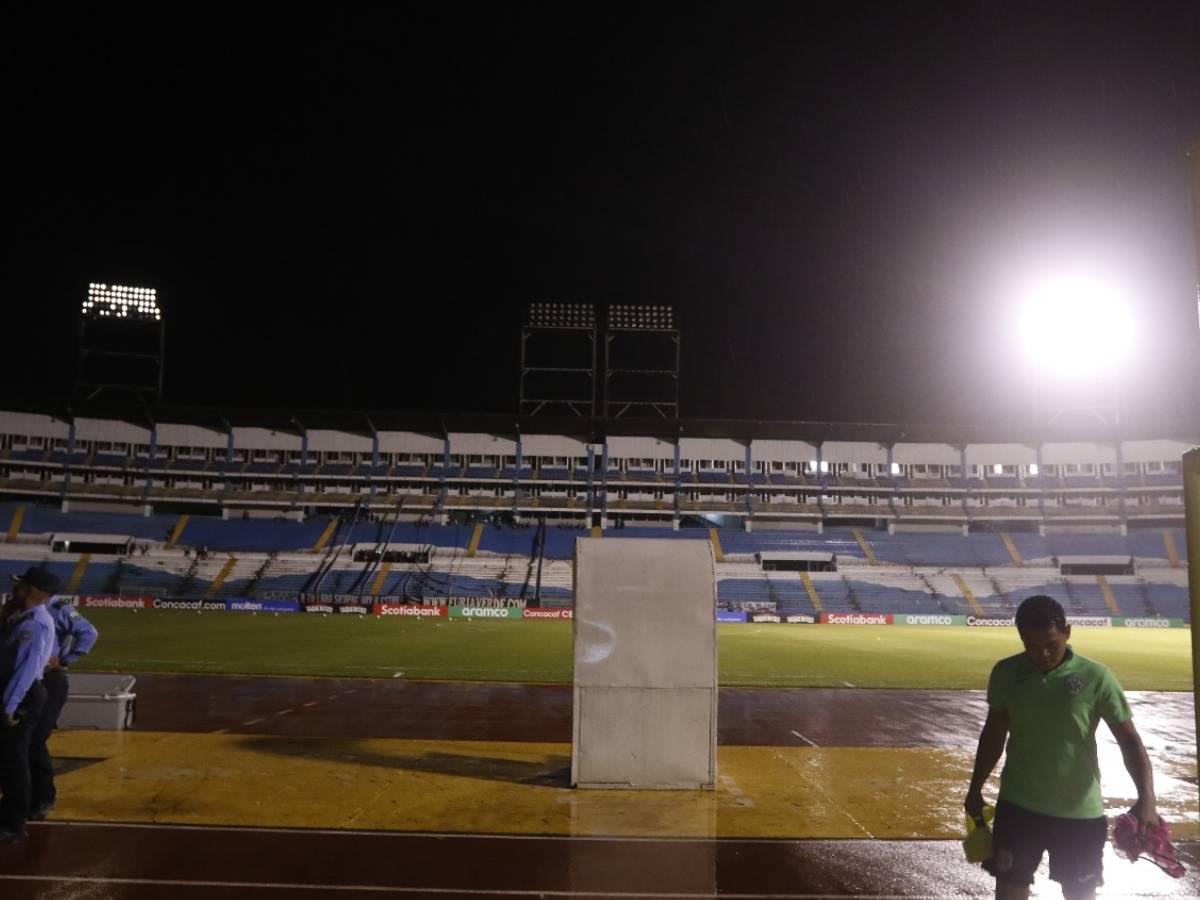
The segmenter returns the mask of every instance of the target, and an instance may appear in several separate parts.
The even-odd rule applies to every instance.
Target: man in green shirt
[[[1067,643],[1071,632],[1060,603],[1040,594],[1026,599],[1017,610],[1016,623],[1025,651],[995,664],[988,685],[988,714],[979,742],[974,771],[964,806],[968,815],[977,818],[983,809],[982,788],[1008,745],[993,829],[993,857],[984,867],[996,877],[996,900],[1026,900],[1044,852],[1049,851],[1050,877],[1061,884],[1065,900],[1091,900],[1102,883],[1102,856],[1107,833],[1094,734],[1102,718],[1113,733],[1139,796],[1131,811],[1144,829],[1159,822],[1150,763],[1119,682],[1104,665],[1074,653]]]

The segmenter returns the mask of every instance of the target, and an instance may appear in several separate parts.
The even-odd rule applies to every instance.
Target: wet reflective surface
[[[483,897],[516,896],[817,898],[864,897],[931,898],[992,896],[991,881],[979,868],[967,865],[953,842],[620,840],[616,839],[522,839],[365,833],[271,832],[231,829],[127,828],[81,825],[41,825],[25,845],[0,845],[0,880],[5,898],[66,898],[235,897]],[[1109,857],[1101,898],[1196,897],[1200,882],[1194,874],[1175,882],[1144,861],[1134,864]],[[1035,888],[1034,897],[1061,897],[1056,885],[1044,880],[1044,870]],[[1194,864],[1196,847],[1188,846],[1184,853],[1188,866]]]
[[[73,773],[56,817],[152,822],[227,821],[236,799],[248,810],[244,827],[120,826],[99,821],[34,825],[28,843],[0,846],[0,892],[5,898],[394,897],[586,896],[591,897],[991,897],[991,880],[964,860],[957,840],[906,840],[905,835],[950,837],[961,827],[960,803],[986,707],[982,692],[723,689],[719,698],[720,780],[714,792],[583,792],[567,789],[572,689],[561,686],[485,685],[356,680],[140,676],[137,734],[60,735],[71,756],[100,758]],[[1180,838],[1198,837],[1192,695],[1130,693],[1136,721],[1154,763],[1161,808]],[[1109,854],[1101,897],[1200,897],[1200,882],[1194,874],[1177,883],[1147,862],[1130,863]],[[1098,733],[1107,804],[1114,814],[1132,802],[1133,790],[1115,743],[1102,724]],[[1042,869],[1033,897],[1060,897]],[[1199,847],[1184,842],[1181,857],[1192,868]],[[789,839],[806,833],[858,839]],[[350,827],[397,829],[381,833],[349,833]]]

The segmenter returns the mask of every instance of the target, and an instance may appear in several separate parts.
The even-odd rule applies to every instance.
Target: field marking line
[[[666,900],[697,900],[714,897],[713,893],[637,891],[633,892],[521,889],[487,889],[483,888],[329,884],[325,885],[294,883],[135,878],[131,877],[30,875],[0,874],[0,881],[100,885],[148,885],[168,887],[188,887],[325,892],[396,893],[458,895],[533,897],[662,898]],[[722,893],[718,896],[732,900],[845,900],[852,895],[862,900],[942,900],[947,896],[962,898],[986,898],[989,894],[924,895],[902,894],[857,895],[839,894],[765,893]]]
[[[272,715],[277,716],[283,716],[294,712],[294,708],[288,708],[276,712]]]
[[[240,727],[247,727],[255,725],[265,721],[265,718],[261,717],[242,722]]]
[[[843,680],[842,684],[846,687],[851,688],[855,688],[854,684],[848,681]]]
[[[807,737],[795,730],[791,730],[791,734],[799,738],[804,741],[808,744],[813,747],[819,746],[813,741]]]
[[[225,734],[229,732],[230,728],[222,728],[208,733],[216,735]]]
[[[303,708],[310,708],[317,705],[319,701],[311,701],[303,704]]]
[[[772,749],[773,754],[787,767],[794,771],[818,793],[823,797],[828,804],[844,816],[868,838],[874,840],[875,836],[853,815],[847,810],[835,802],[819,783],[805,774],[802,770],[795,766],[777,750]]]

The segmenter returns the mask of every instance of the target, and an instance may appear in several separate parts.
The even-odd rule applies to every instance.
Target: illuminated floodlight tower
[[[1136,324],[1128,303],[1115,280],[1098,275],[1071,273],[1039,279],[1027,293],[1022,307],[1020,327],[1024,353],[1033,381],[1034,422],[1043,426],[1082,420],[1110,425],[1120,424],[1120,391],[1136,338]]]
[[[81,310],[78,327],[78,360],[76,385],[78,391],[92,397],[106,390],[132,393],[144,399],[158,401],[162,399],[165,352],[165,326],[157,291],[151,288],[91,282]]]
[[[647,409],[665,418],[679,418],[679,377],[681,342],[672,307],[664,305],[617,305],[609,306],[605,332],[604,411],[605,418],[618,418],[631,410]]]
[[[521,331],[520,355],[519,410],[520,415],[566,413],[594,418],[597,374],[597,321],[594,305],[577,303],[536,302],[529,305]]]

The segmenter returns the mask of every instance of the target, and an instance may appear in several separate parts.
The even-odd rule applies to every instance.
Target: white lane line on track
[[[265,718],[260,717],[243,722],[240,727],[247,727],[255,725],[265,721]]]
[[[791,730],[791,734],[799,738],[804,741],[808,744],[813,747],[819,746],[813,741],[802,734],[795,730]]]
[[[864,838],[875,840],[875,836],[847,809],[838,805],[820,783],[807,775],[777,750],[771,747],[771,753],[787,767],[795,771],[797,775],[811,786],[816,792],[820,794],[831,807],[840,813],[862,832]]]
[[[843,685],[848,688],[854,688],[855,686],[854,684],[847,681],[842,681]]]
[[[318,705],[318,701],[311,701],[304,704],[303,705],[304,708],[310,708],[314,706]]]
[[[539,897],[662,898],[666,900],[690,900],[717,896],[731,900],[844,900],[854,895],[860,900],[944,900],[948,896],[960,898],[986,898],[991,894],[923,895],[903,894],[850,895],[842,894],[766,893],[731,893],[655,892],[643,890],[635,892],[519,889],[496,889],[453,887],[432,887],[377,885],[347,885],[337,884],[321,885],[290,883],[133,878],[90,876],[68,876],[0,874],[0,881],[98,885],[148,885],[168,887],[203,887],[213,889],[246,889],[354,893],[412,893],[416,894]]]
[[[274,716],[282,716],[287,715],[295,711],[293,708],[287,708],[274,713]]]
[[[84,827],[126,829],[194,831],[242,833],[286,834],[299,837],[309,835],[367,836],[401,838],[530,841],[556,841],[612,843],[669,843],[794,845],[835,841],[841,843],[863,839],[743,838],[661,837],[619,836],[610,835],[512,834],[482,834],[451,832],[413,832],[372,829],[319,829],[272,827],[90,821],[80,820],[47,820],[30,824],[35,828],[55,827],[66,828]],[[913,841],[920,843],[940,843],[960,845],[960,840],[941,841]]]

